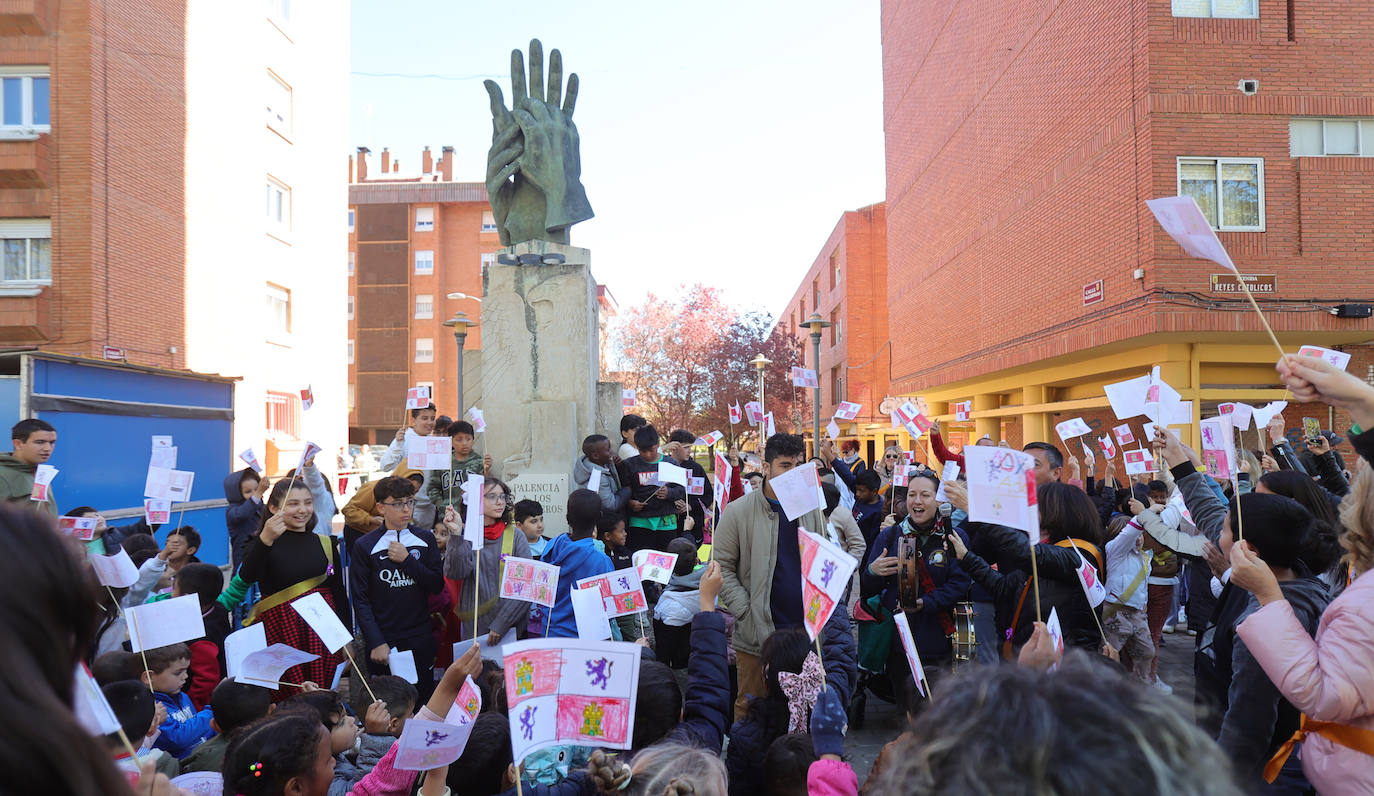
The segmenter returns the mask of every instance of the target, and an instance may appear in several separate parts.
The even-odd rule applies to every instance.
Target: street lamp
[[[447,293],[447,299],[455,300],[470,299],[481,303],[482,299],[480,297],[474,296],[461,292],[456,292],[452,293]]]
[[[457,410],[461,415],[464,406],[463,399],[464,384],[463,361],[465,342],[468,330],[479,325],[477,321],[470,320],[464,312],[458,311],[454,317],[444,322],[444,326],[451,327],[457,344]]]
[[[831,322],[822,319],[819,313],[813,313],[802,325],[809,328],[813,347],[813,364],[816,370],[817,384],[813,398],[813,455],[819,456],[821,405],[820,374],[820,347],[822,330],[833,325]]]
[[[765,415],[764,370],[773,363],[760,352],[750,363],[756,368],[758,381],[758,394],[760,411],[759,438],[760,442],[759,446],[760,454],[762,454],[766,440],[766,421],[762,415]]]

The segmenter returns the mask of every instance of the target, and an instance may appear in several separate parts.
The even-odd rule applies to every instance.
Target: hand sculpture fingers
[[[523,55],[520,50],[514,49],[511,54],[512,103],[527,95]]]
[[[557,108],[561,102],[562,80],[562,61],[561,54],[558,49],[554,49],[550,52],[547,90],[547,102],[552,108]]]
[[[562,110],[565,116],[570,119],[573,115],[578,94],[579,84],[579,79],[576,73],[571,73],[568,78],[566,90],[564,94],[563,105]]]
[[[543,100],[544,95],[543,56],[542,45],[539,40],[535,39],[530,42],[529,53],[529,89],[528,96],[533,99]]]
[[[511,126],[512,122],[509,111],[505,107],[503,94],[499,85],[491,80],[485,80],[484,85],[489,95],[494,128],[494,137]]]

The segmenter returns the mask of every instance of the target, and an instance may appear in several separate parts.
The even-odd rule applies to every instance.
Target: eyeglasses
[[[502,492],[493,492],[484,494],[485,499],[498,502],[508,502],[511,498]]]
[[[890,454],[883,457],[886,459],[896,460],[900,457],[894,454]]]
[[[379,504],[390,508],[403,509],[412,508],[417,504],[415,499],[408,500],[397,502],[383,502]]]

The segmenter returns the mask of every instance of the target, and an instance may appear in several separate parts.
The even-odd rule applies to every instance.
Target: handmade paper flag
[[[94,539],[98,521],[95,517],[78,517],[64,516],[58,518],[58,533],[83,541],[89,541]]]
[[[47,501],[51,491],[51,485],[59,471],[56,467],[45,464],[37,464],[30,497],[34,501]]]
[[[908,464],[915,464],[915,451],[907,450],[902,453],[904,462]]]
[[[318,659],[318,655],[300,650],[285,644],[277,643],[251,652],[243,657],[239,663],[237,681],[274,690],[278,688],[278,683],[287,669]]]
[[[1117,383],[1104,385],[1104,391],[1109,401],[1116,418],[1120,420],[1127,420],[1134,417],[1145,414],[1147,392],[1150,386],[1151,377],[1147,375]]]
[[[304,470],[308,462],[313,462],[314,457],[322,450],[321,446],[313,442],[307,441],[302,451],[297,467],[298,473]]]
[[[1127,445],[1132,444],[1135,440],[1129,422],[1115,427],[1112,430],[1117,443],[1123,447]]]
[[[151,445],[154,450],[173,447],[174,444],[172,435],[151,435]]]
[[[171,469],[175,469],[177,465],[177,447],[159,447],[152,450],[149,463],[149,467],[161,467]]]
[[[1154,440],[1157,431],[1159,427],[1153,421],[1146,421],[1142,423],[1144,437],[1140,442],[1143,444]],[[1171,429],[1165,429],[1176,438],[1181,439],[1178,431]]]
[[[489,642],[489,634],[484,633],[473,639],[464,639],[454,643],[452,648],[454,660],[458,659],[475,643],[479,649],[482,660],[489,660],[501,665],[504,659],[503,649],[506,645],[516,642],[516,629],[512,628],[494,643]]]
[[[424,409],[430,406],[430,388],[427,386],[418,386],[407,389],[406,410]]]
[[[170,519],[171,507],[171,501],[159,499],[145,499],[144,503],[145,507],[145,522],[149,525],[158,525],[167,523]]]
[[[559,566],[517,557],[507,557],[500,581],[500,596],[504,598],[527,601],[550,607],[554,606],[559,573]]]
[[[206,634],[198,598],[194,593],[128,608],[125,611],[130,637],[131,649],[136,652],[170,645],[200,638]]]
[[[303,410],[309,410],[313,405],[313,392],[312,387],[308,385],[306,389],[300,390],[301,404]]]
[[[818,388],[818,381],[816,371],[812,369],[806,369],[801,367],[793,366],[791,369],[791,376],[793,385],[797,387],[812,388]]]
[[[239,458],[247,464],[251,468],[260,475],[264,472],[264,468],[256,457],[254,450],[250,447],[239,454]]]
[[[901,424],[913,439],[917,439],[933,427],[933,422],[926,417],[912,401],[906,401],[897,407],[896,416],[901,419]]]
[[[952,458],[944,463],[940,478],[940,482],[937,489],[936,500],[942,502],[948,502],[948,498],[945,492],[945,483],[954,483],[957,479],[960,471],[960,463]]]
[[[647,610],[647,602],[637,570],[633,566],[605,574],[581,579],[575,582],[576,589],[595,589],[600,594],[606,615],[611,618],[638,613]]]
[[[686,492],[689,495],[703,495],[705,490],[705,477],[689,476]]]
[[[1191,423],[1191,402],[1182,402],[1181,394],[1160,377],[1160,368],[1156,365],[1152,370],[1150,381],[1146,396],[1145,413],[1151,420],[1162,425],[1185,424]]]
[[[722,432],[716,430],[697,438],[695,444],[700,445],[710,446],[714,445],[725,437]]]
[[[467,415],[470,422],[473,426],[475,433],[481,433],[485,431],[486,426],[483,411],[474,406],[468,410]]]
[[[680,485],[686,488],[688,485],[687,480],[689,476],[689,471],[685,468],[670,463],[666,461],[660,461],[658,467],[658,484],[665,484],[671,483]]]
[[[626,409],[633,408],[636,404],[636,391],[632,389],[622,389],[622,407]]]
[[[88,733],[101,737],[121,731],[122,725],[105,698],[101,689],[83,662],[78,662],[74,669],[73,712],[79,722]]]
[[[842,548],[825,538],[799,527],[798,540],[801,547],[802,594],[803,622],[812,640],[817,638],[836,607],[842,600],[846,588],[850,583],[857,561]]]
[[[729,501],[729,490],[732,468],[723,454],[717,451],[714,455],[713,475],[715,503],[723,510]]]
[[[826,432],[829,438],[833,440],[838,438],[841,434],[841,430],[838,424],[833,419],[828,422],[826,428]]]
[[[1238,402],[1218,403],[1218,413],[1230,416],[1234,428],[1241,431],[1248,429],[1254,412],[1254,408],[1244,403]]]
[[[1064,639],[1056,608],[1052,608],[1049,616],[1046,622],[1046,627],[1058,655],[1062,656],[1064,649]]]
[[[408,466],[417,470],[447,470],[450,465],[451,438],[444,436],[408,436],[405,444]]]
[[[766,437],[771,438],[776,434],[776,430],[774,420],[774,415],[771,411],[764,414],[764,424],[766,428]]]
[[[1085,594],[1091,606],[1095,607],[1101,604],[1107,596],[1106,588],[1093,564],[1083,555],[1081,550],[1074,543],[1074,548],[1080,558],[1080,565],[1077,569],[1076,573]]]
[[[461,725],[411,718],[407,721],[397,742],[393,765],[395,769],[410,771],[426,771],[451,764],[461,757],[471,734],[474,725],[470,723]]]
[[[967,446],[964,450],[968,497],[968,513],[970,521],[998,524],[1025,531],[1038,541],[1040,531],[1037,513],[1034,509],[1034,458],[1029,454],[1006,448],[986,446]]]
[[[729,423],[732,425],[741,422],[743,418],[742,412],[738,402],[736,402],[728,406],[729,416]]]
[[[1234,273],[1236,268],[1212,227],[1193,197],[1185,195],[1146,200],[1147,205],[1161,226],[1183,249],[1189,256],[1213,261]]]
[[[330,652],[334,653],[353,640],[352,634],[343,624],[320,592],[312,592],[293,601],[290,605],[315,632]]]
[[[1200,424],[1202,443],[1202,457],[1209,476],[1222,481],[1232,480],[1237,474],[1236,450],[1230,415],[1222,415],[1214,418],[1203,419]]]
[[[840,401],[833,416],[835,418],[854,421],[862,407],[859,403],[844,401]]]
[[[418,684],[419,679],[413,650],[400,650],[390,646],[388,656],[388,667],[392,675],[400,678],[411,684]]]
[[[1150,452],[1142,449],[1124,451],[1125,471],[1127,475],[1133,475],[1156,472],[1154,459]]]
[[[817,468],[813,461],[797,466],[769,480],[785,515],[794,522],[809,512],[823,509],[824,505]]]
[[[1300,356],[1310,356],[1323,359],[1339,369],[1345,370],[1351,358],[1351,354],[1345,352],[1332,350],[1317,346],[1308,345],[1300,348],[1298,352]]]
[[[971,401],[953,403],[952,407],[957,421],[967,421],[971,419],[972,403]]]
[[[242,662],[249,654],[267,648],[264,623],[259,622],[225,636],[224,645],[226,672],[231,679],[239,674]]]
[[[1108,436],[1098,437],[1098,444],[1107,459],[1115,458],[1116,454],[1116,448]]]
[[[1080,441],[1080,446],[1083,451],[1086,466],[1090,469],[1094,466],[1095,460],[1095,455],[1093,447],[1088,442]]]
[[[921,694],[926,696],[926,677],[914,641],[907,617],[904,611],[899,611],[894,614],[894,619],[900,639],[916,684]]]
[[[894,468],[891,479],[891,485],[894,487],[906,487],[908,484],[910,465],[904,463]]]
[[[138,569],[133,563],[127,552],[121,547],[114,555],[107,556],[94,552],[88,552],[88,558],[96,574],[98,580],[102,585],[114,588],[126,588],[131,586],[138,580]]]
[[[1067,446],[1069,440],[1092,433],[1091,429],[1083,419],[1080,417],[1070,419],[1057,424],[1056,431]]]
[[[471,724],[481,712],[482,702],[481,691],[469,674],[466,678],[445,718],[445,723],[453,725]]]
[[[632,561],[642,581],[652,581],[666,585],[671,579],[677,558],[677,554],[669,553],[664,553],[646,549],[635,552],[632,557]]]
[[[1273,417],[1282,413],[1287,406],[1287,402],[1283,401],[1273,401],[1261,407],[1254,407],[1252,413],[1254,424],[1257,430],[1261,429],[1267,426]]]
[[[485,487],[485,477],[478,473],[469,473],[462,487],[462,491],[464,503],[467,508],[464,525],[463,538],[472,545],[475,550],[480,550],[484,544],[483,536],[484,518],[483,512]]]
[[[764,414],[760,403],[751,401],[745,404],[744,409],[745,415],[748,421],[752,425],[758,425],[764,422]]]
[[[571,639],[537,639],[516,643],[506,652],[505,682],[513,757],[518,764],[529,752],[555,744],[568,744],[628,750],[632,743],[640,654],[638,645],[620,642],[595,642]]]
[[[611,638],[609,622],[599,588],[573,588],[569,592],[579,639],[589,641],[599,641]]]

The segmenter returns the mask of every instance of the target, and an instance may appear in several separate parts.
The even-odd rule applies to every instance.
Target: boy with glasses
[[[424,701],[434,689],[433,672],[436,647],[430,624],[428,598],[444,589],[442,560],[434,535],[411,523],[416,503],[416,486],[406,478],[390,476],[377,482],[372,492],[383,521],[380,527],[361,537],[354,546],[350,566],[350,588],[355,616],[368,648],[372,674],[390,674],[389,661],[391,649],[412,651],[419,680],[416,687]]]

